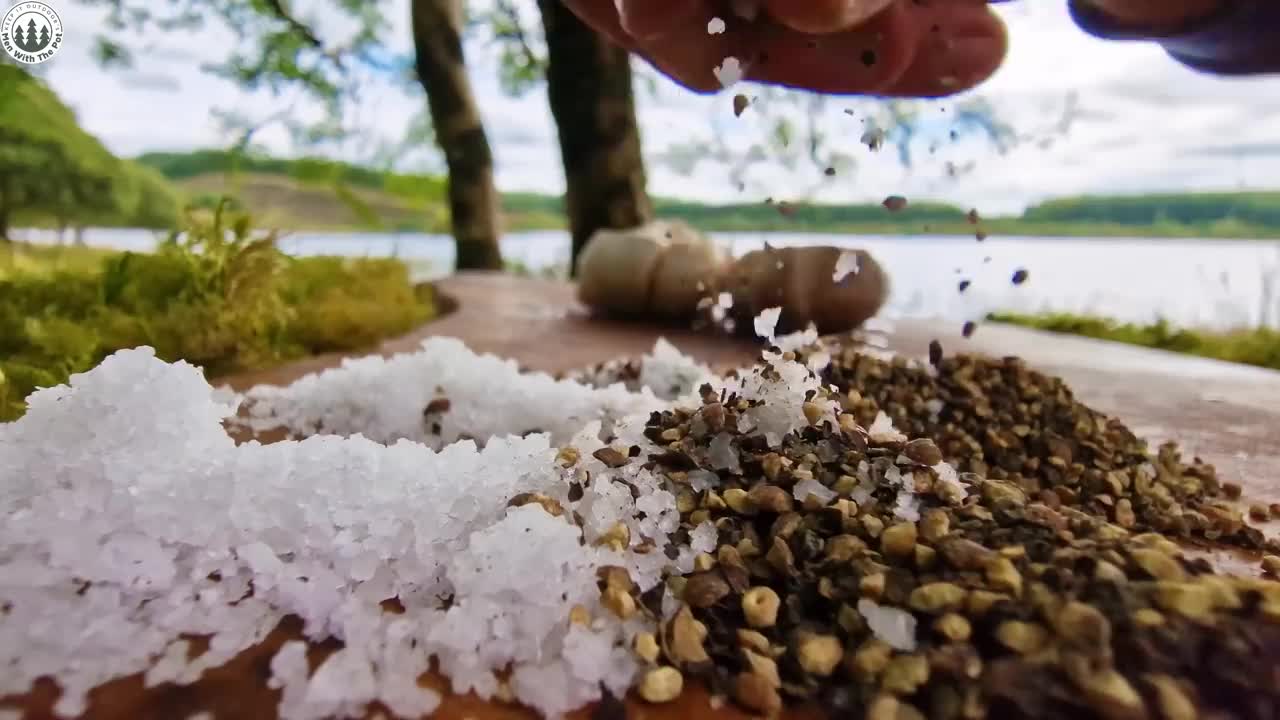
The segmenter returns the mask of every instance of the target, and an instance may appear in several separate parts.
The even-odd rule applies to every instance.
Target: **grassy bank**
[[[989,316],[991,320],[1060,333],[1077,335],[1275,369],[1280,369],[1280,331],[1265,329],[1243,329],[1225,332],[1215,332],[1175,328],[1163,320],[1150,324],[1135,324],[1121,323],[1103,318],[1057,313],[1032,316],[1008,313],[995,313]]]
[[[252,230],[246,217],[222,211],[189,216],[182,233],[174,233],[154,254],[118,253],[79,247],[44,247],[13,243],[0,246],[0,420],[13,419],[24,411],[23,399],[35,388],[63,383],[71,374],[89,369],[118,349],[150,344],[167,361],[185,360],[203,368],[210,377],[245,369],[259,368],[320,352],[364,349],[386,337],[406,332],[428,319],[434,312],[428,293],[412,286],[406,266],[392,259],[290,258],[276,249],[273,237]]]

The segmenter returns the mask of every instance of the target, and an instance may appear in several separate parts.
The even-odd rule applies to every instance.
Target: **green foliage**
[[[1223,332],[1214,332],[1175,328],[1164,319],[1146,325],[1121,323],[1109,319],[1060,313],[1028,316],[1010,313],[993,313],[987,318],[993,321],[1014,324],[1053,332],[1076,335],[1275,369],[1280,369],[1280,331],[1267,328],[1245,329]]]
[[[114,158],[99,141],[79,128],[73,113],[40,81],[17,67],[0,64],[0,235],[13,220],[83,225],[126,225],[135,227],[170,228],[175,224],[180,201],[166,179],[154,170]]]
[[[18,210],[65,216],[75,211],[107,214],[120,211],[132,201],[118,161],[94,138],[80,129],[71,111],[40,81],[18,67],[0,63],[0,237],[7,231],[8,222]]]
[[[306,353],[355,350],[372,346],[380,339],[402,333],[429,319],[431,312],[429,301],[410,281],[408,267],[399,261],[384,259],[350,259],[322,257],[292,261],[286,271],[284,299],[295,310],[286,330],[286,340],[289,346]]]
[[[1238,193],[1188,194],[1157,196],[1166,210],[1146,225],[1109,217],[1104,208],[1136,202],[1132,197],[1079,198],[1045,203],[1019,217],[983,218],[980,227],[993,236],[1007,235],[1036,236],[1117,237],[1280,238],[1280,220],[1268,223],[1268,217],[1258,211],[1245,218],[1243,213],[1186,224],[1178,219],[1192,217],[1185,208],[1204,206],[1208,200],[1239,207],[1265,207],[1270,200],[1280,206],[1280,193]],[[787,216],[776,205],[762,202],[710,205],[658,197],[653,200],[659,217],[683,219],[707,231],[847,232],[898,235],[944,234],[969,235],[976,229],[965,220],[966,209],[934,202],[911,202],[905,210],[891,214],[878,204],[835,205],[798,203]],[[227,151],[205,150],[188,153],[152,153],[137,158],[137,162],[178,181],[215,173],[254,173],[287,177],[331,189],[337,181],[345,187],[382,192],[414,203],[424,222],[408,226],[381,213],[378,219],[385,227],[413,231],[426,227],[443,232],[445,181],[437,176],[388,172],[333,161],[311,158],[288,160]],[[509,229],[563,229],[563,198],[545,194],[515,192],[502,194]],[[221,196],[206,193],[191,199],[199,207],[213,207]]]
[[[1280,192],[1232,192],[1234,193],[1159,194],[1112,197],[1077,197],[1056,199],[1028,209],[1024,218],[1036,222],[1102,222],[1133,226],[1161,224],[1176,224],[1199,227],[1211,227],[1216,223],[1233,223],[1237,226],[1280,228]]]
[[[147,153],[135,159],[137,163],[154,169],[170,180],[183,180],[213,173],[227,174],[252,173],[286,176],[306,184],[327,185],[347,185],[366,189],[383,191],[399,197],[432,201],[444,201],[447,183],[442,177],[391,172],[315,157],[284,159],[230,150],[200,150],[186,153]]]
[[[431,300],[412,287],[406,266],[391,260],[317,258],[291,259],[276,249],[274,235],[254,231],[246,216],[232,212],[223,203],[213,212],[189,213],[180,232],[173,232],[154,253],[106,253],[85,248],[46,248],[13,244],[0,260],[0,421],[21,415],[24,399],[34,388],[64,383],[70,374],[86,370],[117,349],[149,344],[166,361],[185,360],[200,366],[211,376],[262,366],[317,352],[366,348],[384,337],[405,332],[431,317]]]

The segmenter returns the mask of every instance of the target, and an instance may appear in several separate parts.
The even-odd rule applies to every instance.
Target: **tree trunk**
[[[457,250],[456,269],[502,269],[502,261],[499,246],[500,224],[500,199],[494,183],[493,160],[478,108],[466,72],[461,35],[463,20],[463,0],[411,0],[411,18],[415,45],[417,74],[426,92],[432,121],[438,144],[444,154],[448,171],[448,193],[452,228]]]
[[[622,229],[643,224],[653,217],[652,205],[645,191],[645,177],[632,85],[629,53],[586,26],[559,0],[538,0],[548,49],[549,63],[547,74],[550,105],[557,127],[567,184],[566,207],[572,238],[572,272],[576,272],[576,258],[591,236],[602,228]]]

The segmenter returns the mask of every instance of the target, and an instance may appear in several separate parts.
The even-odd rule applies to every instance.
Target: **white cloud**
[[[979,141],[942,142],[935,155],[920,145],[912,169],[901,168],[889,147],[875,155],[859,144],[866,101],[831,99],[824,123],[838,140],[832,144],[856,157],[857,170],[824,183],[812,197],[833,202],[877,201],[888,194],[944,200],[994,213],[1012,212],[1045,197],[1065,194],[1191,189],[1226,189],[1261,186],[1280,176],[1280,153],[1249,151],[1273,142],[1280,105],[1280,81],[1265,78],[1227,79],[1195,73],[1176,64],[1158,48],[1135,43],[1109,43],[1090,38],[1071,25],[1062,2],[1002,5],[1012,32],[1010,62],[979,92],[1021,131],[1042,129],[1056,123],[1066,94],[1077,92],[1081,112],[1067,134],[1043,149],[1029,142],[1001,156]],[[216,21],[200,33],[147,33],[133,48],[142,62],[134,74],[98,69],[90,54],[91,34],[102,24],[103,10],[65,1],[58,6],[66,29],[66,45],[43,71],[55,90],[76,109],[83,125],[119,154],[213,146],[227,142],[214,117],[215,108],[263,117],[291,105],[265,91],[251,93],[201,71],[200,63],[221,58],[236,42]],[[467,47],[471,73],[498,164],[498,181],[503,188],[557,193],[564,187],[556,136],[543,89],[515,99],[500,91],[495,48],[475,39]],[[745,152],[767,132],[754,107],[735,119],[731,101],[733,92],[757,93],[760,89],[745,85],[717,96],[697,96],[660,79],[651,93],[638,81],[641,130],[651,160],[679,145],[710,143],[718,136],[738,152]],[[769,168],[744,194],[730,184],[724,166],[707,160],[686,173],[663,162],[650,162],[649,181],[653,194],[717,201],[757,201],[768,195],[783,198],[822,179],[814,168]],[[369,156],[370,138],[394,141],[425,102],[423,96],[385,78],[369,80],[348,120],[365,131],[366,138],[331,149],[333,155],[357,161]],[[389,3],[390,30],[383,39],[394,52],[407,53],[412,49],[406,0]],[[344,27],[323,0],[297,4],[322,33],[343,34]],[[944,137],[948,114],[963,97],[921,105]],[[277,127],[257,138],[277,153],[293,152],[286,134]],[[975,164],[973,172],[951,180],[944,171],[947,162]],[[293,112],[313,115],[315,108],[302,103]],[[859,111],[852,117],[840,111],[851,106]]]

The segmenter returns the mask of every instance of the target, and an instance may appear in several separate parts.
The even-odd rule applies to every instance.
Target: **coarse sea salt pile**
[[[258,431],[283,427],[299,438],[317,434],[350,435],[359,434],[382,443],[408,439],[437,449],[464,437],[484,441],[489,436],[549,433],[554,443],[563,444],[592,420],[612,423],[627,415],[646,414],[666,404],[646,388],[633,393],[620,383],[599,389],[540,373],[521,373],[516,362],[489,354],[474,354],[455,338],[429,338],[417,352],[343,360],[342,366],[306,376],[286,387],[260,386],[249,390],[244,397],[249,416],[232,421]],[[649,382],[660,383],[663,374],[682,377],[700,374],[702,370],[667,343],[658,344]]]
[[[509,695],[551,717],[631,687],[638,668],[629,647],[636,632],[654,629],[639,614],[623,621],[602,606],[597,572],[605,566],[623,567],[641,592],[658,586],[666,572],[691,572],[695,555],[715,549],[716,529],[707,523],[690,531],[688,545],[672,547],[680,516],[670,487],[638,462],[610,468],[591,454],[602,447],[655,449],[642,433],[649,412],[673,404],[620,386],[599,389],[516,370],[515,363],[472,353],[456,340],[434,340],[412,355],[357,360],[285,387],[250,391],[253,424],[328,434],[270,444],[235,444],[223,426],[237,411],[192,365],[160,362],[149,348],[120,351],[64,386],[34,392],[24,418],[0,427],[0,662],[0,696],[27,692],[36,677],[52,676],[63,690],[54,711],[65,717],[83,713],[90,688],[141,671],[148,686],[191,683],[263,639],[286,615],[300,616],[308,639],[338,638],[344,646],[309,673],[304,642],[287,642],[271,661],[271,686],[281,690],[280,714],[289,719],[357,716],[374,700],[405,717],[430,713],[441,698],[415,681],[436,661],[457,692],[474,691],[483,698]],[[812,369],[767,352],[763,371],[717,379],[669,345],[659,345],[647,359],[651,379],[692,391],[694,380],[763,404],[743,414],[745,423],[774,442],[808,424],[804,404],[821,390]],[[451,399],[437,434],[423,428],[423,406],[442,395]],[[512,507],[511,501],[530,492],[552,499],[565,511],[556,515],[537,502]],[[623,547],[600,542],[621,524],[631,538]],[[209,636],[208,650],[191,658],[190,635]],[[576,607],[594,618],[586,625],[567,622]],[[815,399],[821,414],[834,419],[835,403]],[[404,612],[384,612],[382,602],[395,598]],[[706,471],[690,481],[710,485],[717,477]],[[677,601],[667,592],[663,610],[673,613]]]

